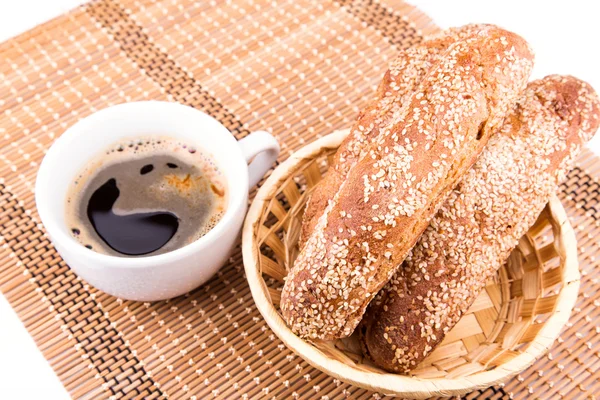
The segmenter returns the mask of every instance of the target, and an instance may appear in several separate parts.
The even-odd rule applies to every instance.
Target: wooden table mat
[[[400,1],[353,0],[349,1],[263,0],[194,1],[190,0],[96,0],[0,45],[0,91],[0,288],[69,392],[75,398],[153,399],[258,398],[295,399],[377,398],[381,396],[330,378],[291,353],[271,332],[255,308],[243,272],[240,248],[216,277],[192,293],[169,301],[146,303],[124,301],[98,291],[75,276],[52,247],[39,221],[34,204],[34,185],[38,164],[54,139],[78,119],[107,106],[128,101],[154,99],[175,101],[194,106],[218,118],[238,139],[253,130],[265,129],[275,134],[282,146],[281,161],[304,144],[335,129],[349,126],[374,89],[397,50],[420,41],[423,34],[437,29],[425,15]],[[473,393],[466,398],[591,398],[600,391],[600,183],[600,161],[586,151],[562,188],[561,197],[577,231],[583,280],[579,301],[566,330],[548,355],[506,385]]]

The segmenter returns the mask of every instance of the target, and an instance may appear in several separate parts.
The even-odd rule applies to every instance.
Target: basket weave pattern
[[[314,346],[325,360],[334,360],[357,372],[357,378],[338,372],[336,364],[324,364],[303,353],[304,347],[294,347],[285,337],[292,334],[278,314],[281,289],[286,275],[299,252],[297,244],[303,213],[309,194],[325,173],[341,140],[348,131],[340,131],[323,138],[299,151],[287,162],[280,166],[260,190],[246,222],[244,238],[245,264],[253,294],[260,311],[277,317],[268,321],[272,329],[295,351],[317,367],[361,386],[394,394],[424,397],[435,395],[461,394],[483,385],[502,381],[527,367],[550,346],[569,316],[577,295],[579,277],[574,234],[558,199],[553,198],[529,231],[520,241],[507,262],[487,285],[470,309],[447,335],[444,340],[412,373],[414,378],[390,375],[363,358],[355,337],[331,342],[317,341],[306,346]],[[392,385],[378,386],[374,379],[364,382],[361,378],[371,379],[375,374],[384,374],[406,384],[404,388]],[[269,301],[266,305],[255,293],[262,290]],[[260,276],[260,285],[253,287],[253,277]],[[436,383],[439,389],[430,391],[427,383]],[[445,386],[447,380],[454,381]]]

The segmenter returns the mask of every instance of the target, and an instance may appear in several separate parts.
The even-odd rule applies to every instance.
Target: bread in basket
[[[331,157],[349,131],[335,132],[303,147],[278,167],[259,190],[248,213],[243,232],[243,252],[246,275],[257,307],[271,328],[288,347],[316,368],[344,381],[385,394],[417,398],[458,395],[499,383],[525,369],[548,350],[567,321],[577,296],[580,276],[578,269],[575,237],[564,210],[556,197],[552,198],[534,225],[521,240],[505,265],[476,300],[470,310],[448,334],[442,343],[408,376],[392,374],[378,368],[364,358],[355,337],[329,342],[309,342],[293,334],[279,314],[278,306],[284,277],[299,253],[297,244],[307,196],[326,171]]]

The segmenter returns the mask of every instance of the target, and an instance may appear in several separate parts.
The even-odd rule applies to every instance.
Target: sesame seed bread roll
[[[493,27],[450,45],[442,59],[433,66],[406,104],[394,112],[389,124],[382,126],[376,138],[348,174],[340,188],[326,208],[288,275],[282,293],[281,306],[282,314],[293,331],[300,336],[315,339],[334,339],[348,336],[354,331],[371,299],[391,277],[428,224],[429,220],[463,173],[471,166],[494,130],[508,112],[525,86],[531,69],[533,56],[526,42],[518,35]]]
[[[581,147],[598,130],[600,105],[597,95],[589,85],[573,77],[549,76],[543,79],[530,83],[524,94],[497,134],[493,136],[477,161],[452,192],[397,272],[371,303],[359,330],[364,351],[379,366],[389,371],[406,373],[417,366],[435,347],[468,309],[491,277],[503,263],[521,238],[535,221],[559,183],[566,175]]]
[[[438,62],[452,43],[495,27],[484,24],[471,24],[460,27],[448,29],[424,39],[420,44],[404,50],[392,61],[379,86],[374,100],[364,109],[359,114],[347,138],[342,142],[335,155],[327,173],[314,189],[307,203],[303,218],[302,230],[299,240],[299,247],[303,246],[310,234],[315,228],[319,218],[344,181],[349,171],[358,161],[361,155],[379,132],[381,127],[389,123],[395,112],[410,99],[410,97],[427,72]]]

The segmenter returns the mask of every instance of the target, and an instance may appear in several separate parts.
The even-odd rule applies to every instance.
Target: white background
[[[466,24],[472,22],[484,22],[495,23],[518,33],[528,40],[536,52],[535,78],[551,73],[570,74],[586,80],[600,91],[600,39],[599,2],[592,0],[545,1],[523,0],[480,1],[474,0],[413,0],[409,2],[418,6],[435,20],[438,25],[444,27]],[[2,295],[0,298],[0,390],[4,399],[68,399],[67,393]],[[29,29],[82,3],[80,0],[0,0],[0,42]],[[600,155],[600,134],[588,145],[595,153]]]

